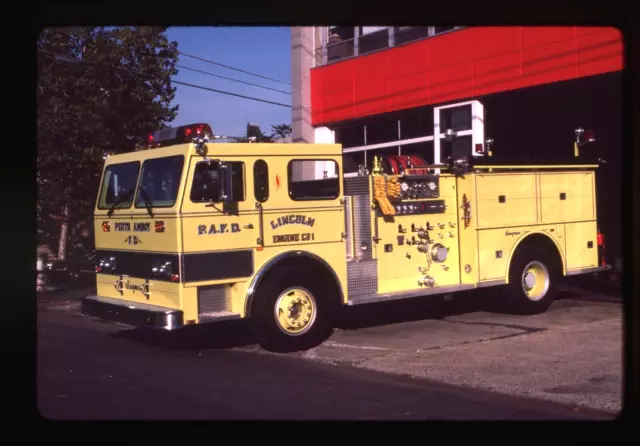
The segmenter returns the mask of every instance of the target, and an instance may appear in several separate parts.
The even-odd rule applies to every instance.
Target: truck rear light
[[[155,232],[157,232],[161,233],[165,232],[165,225],[164,221],[155,221],[154,228],[155,226]]]
[[[598,230],[597,237],[597,242],[598,246],[604,246],[604,235],[599,231]]]
[[[172,274],[171,277],[171,281],[175,282],[179,281],[179,275],[177,274]]]
[[[110,223],[108,221],[104,221],[102,224],[102,228],[103,232],[109,232],[110,230]]]

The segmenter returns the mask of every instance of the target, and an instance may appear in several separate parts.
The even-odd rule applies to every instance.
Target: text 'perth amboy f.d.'
[[[150,137],[155,147],[107,157],[94,215],[97,256],[97,295],[83,299],[83,314],[134,325],[170,330],[190,325],[248,317],[265,349],[308,349],[320,343],[330,334],[334,317],[340,305],[358,305],[405,298],[444,295],[480,287],[498,287],[506,309],[529,315],[545,311],[554,299],[554,289],[561,276],[608,270],[603,254],[604,243],[596,222],[595,165],[494,166],[476,161],[491,154],[491,141],[463,138],[452,129],[442,129],[443,144],[449,144],[450,159],[429,166],[418,156],[377,156],[370,173],[364,165],[355,177],[342,175],[342,146],[335,144],[214,143],[211,129],[206,123],[160,130]],[[574,151],[593,139],[590,133],[577,130]]]

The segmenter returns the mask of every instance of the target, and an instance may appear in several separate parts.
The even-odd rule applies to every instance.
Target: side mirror
[[[574,131],[576,138],[574,145],[574,156],[577,157],[579,156],[579,148],[594,142],[596,141],[593,131],[589,130],[585,131],[583,128],[578,128]]]

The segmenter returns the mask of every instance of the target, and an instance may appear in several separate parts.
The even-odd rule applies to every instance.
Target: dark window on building
[[[221,172],[220,163],[217,161],[201,161],[196,164],[192,186],[190,194],[190,199],[194,202],[219,202],[222,193]],[[233,196],[236,201],[245,201],[244,174],[244,163],[240,162],[227,162],[231,169],[231,184],[233,192]]]
[[[177,156],[165,157],[146,160],[142,166],[140,185],[137,195],[135,206],[137,208],[145,207],[147,203],[153,207],[171,207],[175,205],[184,163],[184,158],[181,154]]]
[[[338,36],[343,40],[354,39],[354,26],[336,26],[329,28],[329,36],[334,35],[334,34]]]
[[[290,198],[297,201],[310,200],[332,200],[338,197],[340,193],[340,177],[337,163],[332,160],[293,160],[288,163],[288,190]],[[317,163],[323,163],[323,175],[318,178],[316,174]]]
[[[416,156],[421,158],[425,160],[427,164],[434,164],[434,141],[425,141],[427,142],[422,142],[410,144],[406,144],[401,146],[401,152],[402,156]]]
[[[458,131],[470,130],[472,127],[472,108],[470,104],[464,106],[449,108],[440,110],[440,132],[443,133],[448,129],[452,129]]]
[[[401,139],[409,139],[433,135],[434,124],[433,126],[434,111],[432,107],[421,107],[414,109],[406,110],[399,113],[398,116],[400,120],[400,131]]]
[[[354,26],[338,26],[329,28],[329,39],[327,43],[327,60],[330,62],[354,56]]]
[[[118,201],[117,208],[129,208],[132,204],[140,166],[140,162],[128,162],[130,163],[113,164],[106,167],[103,178],[98,209],[105,209],[112,206]]]
[[[434,29],[435,27],[434,33],[437,34],[438,34],[446,32],[451,31],[456,28],[454,27],[456,26],[435,26]]]
[[[388,28],[380,30],[361,35],[358,40],[358,53],[363,54],[382,49],[387,48],[389,43],[389,39]]]
[[[358,147],[365,145],[364,132],[364,126],[361,124],[341,127],[335,128],[335,140],[337,144],[341,144],[343,148]]]
[[[371,145],[399,140],[398,127],[398,116],[396,112],[388,115],[376,116],[367,119],[366,124],[366,144]]]
[[[357,152],[344,153],[343,158],[343,169],[344,173],[358,173],[360,165],[365,165],[365,151],[359,151]]]
[[[465,136],[457,137],[454,141],[448,142],[443,139],[442,138],[440,142],[441,162],[447,162],[448,158],[453,156],[455,158],[466,156],[471,157],[472,139],[472,135],[467,135]]]
[[[260,159],[254,163],[253,171],[254,169],[254,194],[257,201],[262,203],[268,200],[269,194],[269,188],[268,165],[264,160]]]
[[[429,37],[429,27],[418,27],[406,26],[404,27],[396,27],[394,37],[396,46],[397,45]]]

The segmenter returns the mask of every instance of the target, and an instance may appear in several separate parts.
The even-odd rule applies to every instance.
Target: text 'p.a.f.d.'
[[[240,225],[236,223],[232,223],[230,224],[218,224],[202,225],[198,225],[198,235],[217,234],[231,233],[235,233],[240,232]]]

